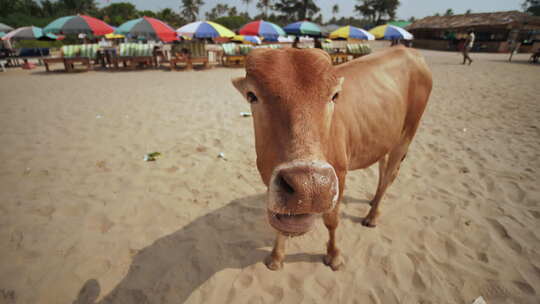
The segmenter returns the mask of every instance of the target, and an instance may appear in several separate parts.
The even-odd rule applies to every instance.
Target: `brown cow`
[[[424,60],[416,51],[402,47],[394,47],[335,67],[333,67],[329,55],[317,49],[306,50],[290,49],[281,50],[259,49],[253,51],[247,56],[246,77],[233,79],[233,84],[250,103],[253,114],[258,171],[268,188],[267,212],[270,225],[278,231],[273,251],[266,261],[267,268],[275,270],[283,267],[285,236],[301,235],[311,230],[316,215],[321,214],[330,235],[324,262],[335,271],[344,264],[335,241],[335,231],[338,225],[339,202],[343,194],[347,171],[365,168],[379,162],[379,180],[376,193],[371,203],[371,209],[363,221],[363,225],[375,228],[380,201],[385,191],[395,178],[415,134],[429,97],[432,86],[431,74]]]

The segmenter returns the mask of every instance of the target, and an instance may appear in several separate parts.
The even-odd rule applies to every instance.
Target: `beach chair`
[[[75,64],[80,63],[87,66],[86,71],[91,70],[92,65],[89,57],[85,57],[81,56],[81,50],[84,46],[86,53],[86,45],[66,45],[68,46],[63,46],[61,51],[66,72],[71,72],[75,70]]]
[[[222,65],[227,66],[231,65],[243,66],[245,61],[245,57],[253,47],[249,45],[245,45],[243,44],[239,45],[232,43],[227,43],[222,45],[223,50]]]
[[[341,53],[337,51],[333,47],[332,43],[322,43],[322,49],[330,55],[333,64],[336,65],[342,63],[347,62],[349,57],[349,54],[345,53]]]
[[[365,44],[361,44],[355,43],[357,44],[347,44],[346,49],[347,47],[347,54],[351,55],[354,58],[362,57],[371,53],[371,50],[369,46]]]
[[[188,55],[187,68],[189,69],[193,68],[193,64],[201,64],[205,68],[209,67],[209,62],[208,53],[206,49],[206,45],[204,42],[196,41],[192,41],[191,43],[187,43],[186,46],[188,51]]]
[[[137,65],[150,66],[150,67],[154,65],[153,49],[153,45],[149,44],[126,43],[122,43],[119,47],[119,53],[115,61],[115,68],[119,68],[119,63],[122,62],[124,67],[128,67],[134,69]]]

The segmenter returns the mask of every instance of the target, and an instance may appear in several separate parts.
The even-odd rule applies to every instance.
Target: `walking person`
[[[519,42],[515,39],[514,39],[509,42],[509,47],[510,55],[508,61],[511,62],[512,60],[513,55],[517,53],[521,45],[521,42]]]
[[[469,53],[472,48],[474,44],[475,39],[475,35],[473,31],[469,29],[468,33],[463,49],[463,65],[465,64],[468,59],[469,61],[469,65],[474,61],[470,58]]]

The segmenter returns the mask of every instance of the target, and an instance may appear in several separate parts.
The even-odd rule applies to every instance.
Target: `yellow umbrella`
[[[105,37],[107,39],[120,39],[125,37],[125,36],[121,34],[117,34],[113,32],[113,33],[106,34]]]
[[[384,24],[386,25],[381,25],[371,29],[369,32],[374,35],[376,39],[380,39],[384,37],[386,29],[388,25],[389,24]]]

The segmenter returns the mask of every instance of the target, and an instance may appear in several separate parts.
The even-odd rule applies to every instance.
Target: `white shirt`
[[[471,32],[469,35],[470,43],[469,41],[468,47],[471,48],[472,48],[475,40],[475,34]]]

